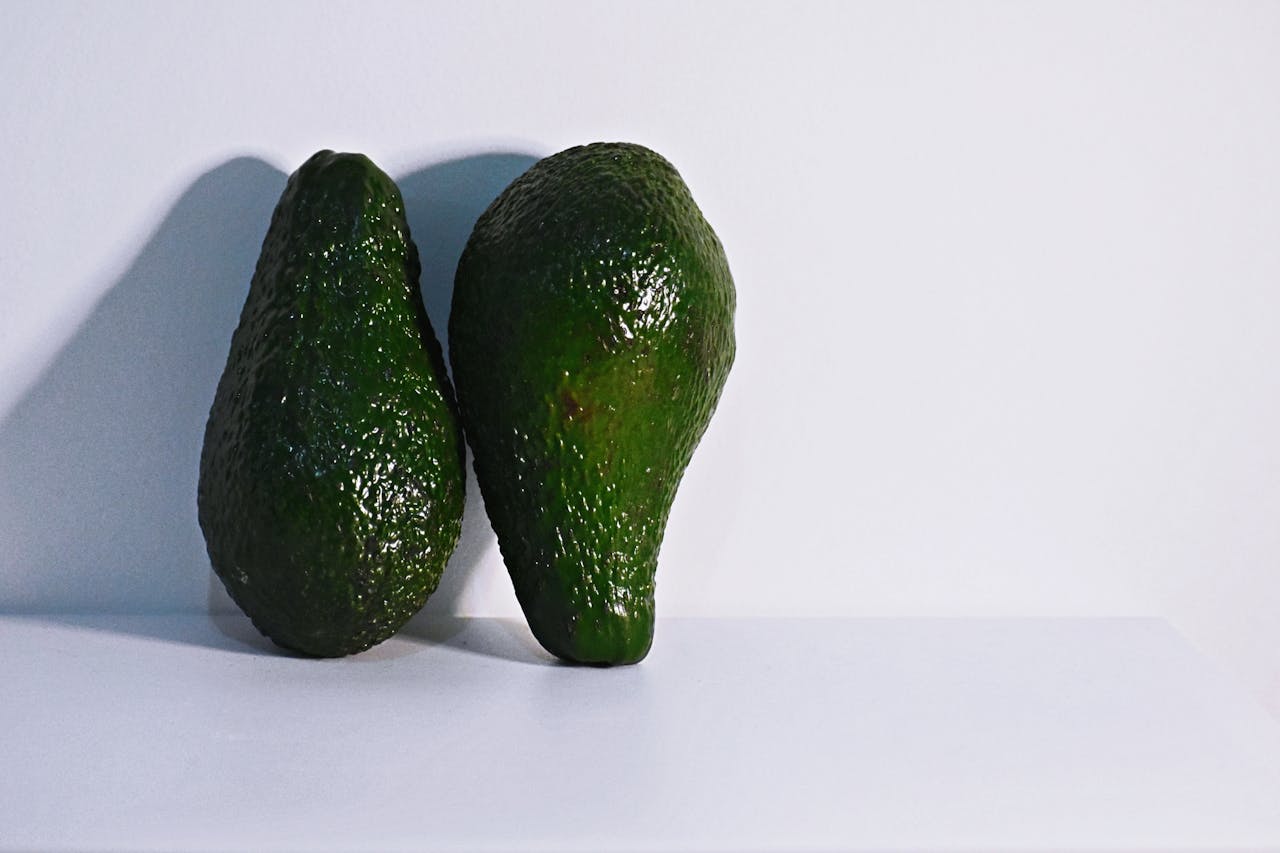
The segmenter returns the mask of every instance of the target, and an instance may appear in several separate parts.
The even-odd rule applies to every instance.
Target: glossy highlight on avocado
[[[713,413],[734,358],[735,289],[722,246],[669,161],[634,143],[603,143],[569,149],[536,163],[498,197],[477,222],[458,266],[449,330],[451,364],[479,485],[515,590],[533,632],[546,649],[567,661],[596,664],[629,664],[645,658],[653,640],[657,559],[677,485]]]
[[[460,533],[464,494],[464,444],[442,354],[419,293],[419,258],[407,226],[401,194],[391,179],[363,155],[320,151],[291,176],[273,216],[209,416],[200,463],[198,511],[212,566],[231,596],[264,634],[283,647],[311,656],[339,656],[361,651],[389,637],[420,609],[437,584]]]

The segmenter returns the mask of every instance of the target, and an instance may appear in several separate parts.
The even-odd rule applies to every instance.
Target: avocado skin
[[[568,661],[601,665],[635,663],[649,652],[654,632],[654,587],[658,553],[679,481],[716,407],[733,359],[735,290],[723,249],[676,170],[663,157],[637,144],[601,143],[569,149],[536,163],[501,194],[478,220],[458,265],[449,330],[451,364],[479,485],[517,596],[534,635],[548,651]]]
[[[310,656],[333,657],[359,652],[389,637],[420,609],[437,584],[460,533],[464,496],[464,443],[439,345],[426,314],[418,284],[420,268],[398,187],[364,155],[320,151],[291,176],[273,216],[209,416],[200,463],[198,514],[214,571],[260,631],[282,647]]]

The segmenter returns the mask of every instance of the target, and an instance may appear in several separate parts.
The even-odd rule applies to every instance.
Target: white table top
[[[519,622],[479,619],[421,625],[356,658],[317,662],[276,653],[239,614],[164,616],[0,616],[0,849],[516,849],[1181,850],[1280,849],[1280,724],[1217,672],[1164,622],[1152,620],[670,620],[660,623],[654,652],[639,666],[609,670],[567,667],[550,661]]]

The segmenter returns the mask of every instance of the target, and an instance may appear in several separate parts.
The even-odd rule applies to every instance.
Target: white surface
[[[1280,710],[1280,224],[1280,11],[1276,3],[425,4],[187,3],[70,4],[6,2],[0,56],[0,588],[0,608],[206,609],[209,573],[194,515],[195,469],[204,420],[267,219],[286,175],[319,147],[364,150],[405,184],[412,226],[428,258],[427,301],[441,327],[453,264],[475,214],[531,158],[594,139],[637,140],[665,153],[681,170],[724,243],[739,287],[738,363],[674,508],[660,573],[661,611],[670,615],[1157,615],[1166,617]],[[453,574],[450,609],[469,614],[516,615],[515,602],[481,515],[473,509],[468,545]]]
[[[610,670],[563,667],[546,659],[521,623],[492,620],[431,621],[356,658],[319,662],[273,654],[243,618],[103,617],[0,618],[0,733],[0,847],[7,849],[560,849],[1125,850],[1280,850],[1280,726],[1214,670],[1164,623],[1152,620],[773,620],[670,620],[660,623],[654,653],[640,666]]]

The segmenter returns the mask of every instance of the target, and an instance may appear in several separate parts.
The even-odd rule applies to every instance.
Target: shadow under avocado
[[[203,174],[182,194],[138,255],[24,397],[0,421],[0,612],[59,614],[187,611],[208,608],[213,626],[242,649],[267,652],[273,648],[265,638],[250,637],[210,567],[196,515],[196,484],[205,423],[269,221],[288,176],[261,160],[241,156]],[[422,289],[428,312],[447,355],[447,324],[455,267],[476,218],[502,189],[537,159],[530,154],[486,153],[430,165],[399,180],[412,232],[423,261]],[[459,633],[458,607],[470,573],[495,542],[471,473],[462,535],[439,588],[414,625],[432,625],[416,636],[443,644]],[[171,626],[161,629],[157,639],[211,645],[205,635],[174,636]],[[119,620],[120,630],[151,631],[146,620]]]
[[[564,664],[541,647],[522,618],[470,617],[446,614],[427,614],[423,612],[409,621],[399,636],[472,654],[503,659],[515,663],[548,666],[560,666]]]

